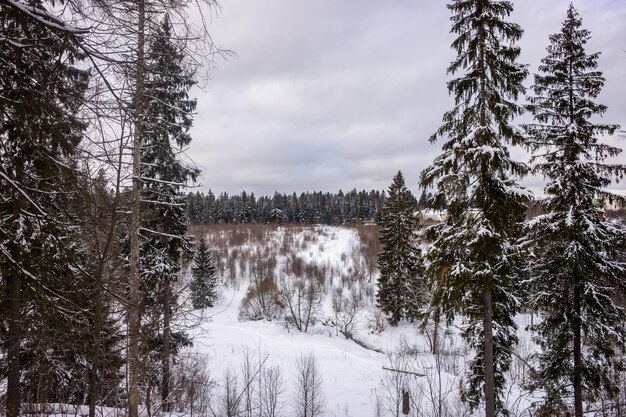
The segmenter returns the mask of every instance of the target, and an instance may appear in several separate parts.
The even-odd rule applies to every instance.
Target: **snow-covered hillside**
[[[375,304],[375,247],[376,228],[364,226],[360,229],[319,226],[315,227],[213,226],[195,233],[207,233],[224,282],[220,300],[217,305],[202,312],[201,326],[195,330],[194,351],[202,353],[214,384],[211,390],[211,401],[217,416],[227,397],[227,386],[242,401],[248,393],[254,400],[249,403],[257,407],[264,371],[255,376],[261,362],[263,370],[280,367],[283,390],[279,398],[284,416],[297,415],[292,407],[296,400],[297,370],[296,363],[300,357],[312,354],[316,358],[323,381],[322,387],[326,401],[325,416],[349,416],[358,417],[400,415],[402,391],[409,391],[411,403],[410,416],[468,415],[466,407],[458,398],[464,372],[466,349],[459,337],[459,326],[440,330],[438,355],[431,354],[433,327],[421,332],[416,324],[402,322],[395,328],[386,325]],[[319,308],[315,313],[315,323],[305,332],[298,331],[289,321],[287,312],[271,320],[243,320],[239,309],[257,270],[255,264],[269,261],[272,268],[272,278],[284,286],[291,280],[324,275],[318,288]],[[522,415],[532,399],[522,394],[518,387],[525,377],[524,362],[515,359],[511,376],[510,409],[517,415]],[[354,301],[354,328],[345,327],[349,304],[338,302],[340,298]],[[527,335],[522,332],[519,354],[527,358],[532,348]],[[520,329],[526,326],[527,316],[519,316]],[[251,379],[250,392],[244,393],[247,383]],[[401,373],[388,369],[397,369],[416,373]]]

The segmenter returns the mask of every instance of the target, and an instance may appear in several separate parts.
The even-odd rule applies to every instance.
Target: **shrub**
[[[266,320],[270,321],[278,319],[283,315],[284,306],[281,297],[278,286],[271,280],[267,279],[250,285],[246,294],[242,301],[239,316],[240,320]]]

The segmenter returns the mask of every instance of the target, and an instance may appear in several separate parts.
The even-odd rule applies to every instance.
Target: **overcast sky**
[[[395,172],[402,170],[408,185],[415,192],[420,171],[440,152],[441,142],[431,145],[427,139],[440,126],[443,113],[453,105],[446,88],[446,68],[455,56],[449,45],[453,40],[445,0],[221,0],[222,11],[211,21],[210,30],[216,44],[235,52],[237,56],[221,62],[203,91],[193,91],[199,100],[190,155],[203,172],[200,189],[233,194],[244,190],[260,195],[287,192],[387,189]],[[592,35],[587,52],[602,51],[598,66],[608,80],[599,101],[609,107],[602,121],[626,125],[626,0],[576,0],[574,4]],[[524,28],[520,63],[528,64],[531,72],[535,72],[548,44],[548,35],[560,30],[570,0],[517,0],[511,20]],[[541,178],[525,181],[535,192],[542,192]],[[626,139],[612,138],[610,142],[626,149]],[[612,161],[626,163],[626,155]]]

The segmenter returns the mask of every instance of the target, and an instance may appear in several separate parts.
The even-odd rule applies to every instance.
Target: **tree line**
[[[282,194],[277,192],[272,196],[255,197],[254,193],[248,194],[245,191],[238,195],[230,195],[223,193],[216,197],[210,190],[205,194],[201,192],[191,193],[187,196],[187,217],[190,224],[203,224],[226,223],[242,224],[251,223],[284,223],[340,225],[364,222],[375,222],[380,219],[381,209],[385,201],[385,192],[375,191],[358,191],[354,189],[344,194],[341,190],[337,193],[321,192],[309,192],[298,194]]]

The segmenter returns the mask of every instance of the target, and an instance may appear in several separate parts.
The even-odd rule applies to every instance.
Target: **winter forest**
[[[388,189],[305,191],[279,190],[269,196],[242,189],[230,193],[196,188],[202,173],[188,150],[199,138],[191,134],[200,102],[192,93],[212,83],[211,72],[237,54],[211,35],[211,21],[231,3],[211,0],[0,0],[0,417],[147,417],[171,415],[179,417],[496,417],[626,417],[626,195],[623,191],[626,165],[615,161],[623,150],[613,144],[626,133],[615,121],[602,119],[608,107],[598,99],[606,83],[598,51],[588,48],[592,35],[574,4],[563,4],[561,25],[551,28],[536,69],[520,60],[524,29],[511,18],[522,0],[447,0],[445,24],[453,38],[448,63],[437,70],[449,77],[437,94],[450,97],[448,109],[436,121],[439,127],[407,153],[434,148],[434,157],[414,174],[394,166]],[[525,181],[531,176],[542,179],[541,192],[533,192]]]

